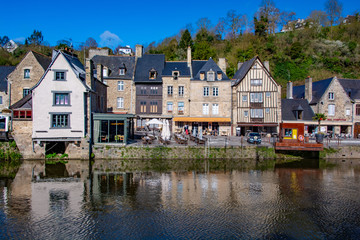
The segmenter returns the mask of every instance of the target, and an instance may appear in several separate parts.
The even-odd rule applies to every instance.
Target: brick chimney
[[[191,65],[192,59],[191,48],[192,47],[188,46],[187,51],[187,66],[190,67]]]
[[[143,54],[143,46],[138,44],[135,46],[135,54],[136,58],[142,58]]]
[[[238,62],[237,69],[238,71],[240,69],[243,63],[242,62]]]
[[[287,91],[286,98],[289,99],[293,99],[293,84],[290,80],[287,84]]]
[[[309,75],[305,80],[305,99],[307,99],[309,103],[312,101],[312,79]]]
[[[218,63],[218,65],[222,71],[226,74],[226,70],[227,66],[226,67],[227,63],[226,58],[219,58]]]
[[[263,63],[266,69],[270,72],[270,70],[269,61],[264,61]]]
[[[86,64],[85,68],[86,74],[86,83],[92,90],[93,84],[92,84],[93,82],[93,75],[92,60],[88,58],[86,58]]]
[[[97,66],[97,79],[102,82],[103,82],[103,65],[99,64]]]

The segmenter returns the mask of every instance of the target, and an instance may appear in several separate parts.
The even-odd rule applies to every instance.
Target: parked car
[[[259,133],[255,132],[250,132],[247,137],[247,141],[248,143],[261,144],[261,135]]]

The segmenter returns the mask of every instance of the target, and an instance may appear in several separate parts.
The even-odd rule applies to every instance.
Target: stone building
[[[15,70],[15,66],[0,66],[0,109],[8,108],[9,106],[9,101],[8,84],[8,80],[7,78],[10,73]]]
[[[47,69],[51,62],[51,58],[41,54],[30,50],[16,67],[14,71],[8,75],[8,91],[10,96],[10,100],[9,105],[11,105],[15,103],[27,95],[31,93],[31,89],[40,79],[43,75]]]
[[[261,61],[257,55],[255,57],[243,63],[239,63],[238,70],[233,77],[232,92],[232,129],[233,133],[244,135],[249,131],[269,133],[278,133],[281,120],[281,86],[274,80],[269,71],[269,63]]]
[[[305,79],[305,85],[297,86],[293,87],[294,99],[306,99],[315,113],[323,113],[327,116],[327,120],[321,122],[321,127],[320,131],[333,135],[346,134],[352,134],[353,116],[355,111],[352,97],[349,96],[359,90],[353,88],[349,88],[349,84],[342,83],[346,79],[339,79],[335,77],[313,82],[311,77]],[[309,133],[314,132],[318,132],[317,125],[313,129],[309,129]],[[342,85],[347,86],[346,90]]]

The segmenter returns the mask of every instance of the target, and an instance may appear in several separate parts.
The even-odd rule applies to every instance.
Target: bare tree
[[[309,21],[311,22],[311,26],[312,25],[315,27],[327,26],[328,22],[327,19],[327,15],[324,11],[320,10],[313,10],[310,14],[308,20]]]
[[[212,26],[211,22],[208,18],[204,17],[206,18],[200,18],[196,23],[198,30],[199,32],[202,29],[210,30]]]
[[[327,0],[325,3],[325,8],[330,24],[330,34],[332,38],[332,26],[335,24],[333,23],[338,23],[341,17],[342,9],[342,3],[336,0]]]
[[[262,0],[262,3],[257,13],[259,20],[261,17],[262,16],[267,22],[267,24],[266,29],[269,35],[275,33],[275,30],[277,26],[279,23],[281,14],[279,9],[275,7],[275,4],[273,0]]]
[[[242,25],[242,17],[239,13],[238,15],[235,10],[229,10],[226,17],[226,22],[227,28],[229,31],[228,37],[229,36],[233,39],[237,37],[237,35],[239,35]]]
[[[90,37],[86,40],[85,45],[85,47],[88,48],[96,48],[98,45],[96,41],[96,40],[91,37]]]
[[[225,26],[226,22],[225,18],[220,18],[217,24],[214,28],[214,30],[215,34],[221,36],[222,38],[225,32]]]

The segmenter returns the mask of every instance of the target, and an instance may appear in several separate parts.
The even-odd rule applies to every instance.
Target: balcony
[[[250,102],[250,107],[253,108],[263,108],[264,105],[263,102],[259,103],[260,102]]]
[[[264,122],[264,118],[251,118],[251,122],[254,123],[263,123]]]

